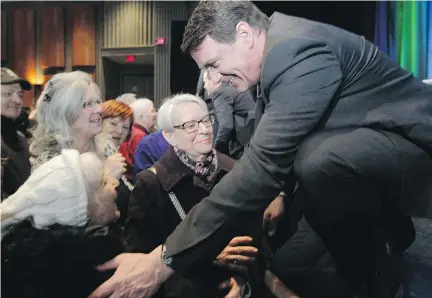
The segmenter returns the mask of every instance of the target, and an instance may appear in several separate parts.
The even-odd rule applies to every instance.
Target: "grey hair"
[[[157,120],[158,128],[166,132],[174,131],[173,119],[177,109],[176,110],[177,106],[186,103],[197,103],[207,114],[208,109],[206,104],[203,99],[195,95],[186,93],[187,94],[177,94],[164,100],[158,111]]]
[[[137,116],[141,114],[146,114],[150,113],[152,107],[154,107],[153,101],[147,98],[139,98],[130,105],[131,110],[132,109],[134,117],[135,116]]]
[[[44,89],[37,101],[36,106],[36,125],[33,131],[33,138],[30,145],[30,151],[33,155],[38,156],[43,152],[51,150],[59,151],[66,148],[73,148],[73,144],[72,126],[76,119],[79,115],[85,102],[85,96],[88,86],[94,84],[90,75],[81,71],[75,71],[73,72],[59,73],[55,75],[45,84]],[[90,147],[91,151],[95,150],[94,140]],[[95,84],[96,89],[99,91]]]
[[[137,100],[137,98],[136,94],[132,93],[125,93],[127,94],[123,94],[119,96],[118,96],[116,100],[117,100],[128,105],[129,106]]]
[[[232,44],[236,38],[236,27],[239,22],[243,21],[247,23],[253,28],[260,32],[268,30],[270,22],[268,16],[262,12],[250,1],[200,1],[194,10],[186,26],[181,47],[182,52],[187,53],[194,53],[208,35],[216,41],[221,43]]]

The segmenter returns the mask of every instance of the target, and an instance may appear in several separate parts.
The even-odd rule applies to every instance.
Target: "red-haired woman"
[[[107,158],[116,152],[121,143],[125,142],[129,138],[131,127],[133,121],[132,114],[132,110],[128,105],[116,100],[108,100],[103,103],[101,107],[102,111],[101,113],[102,119],[102,132],[96,137],[99,151],[103,152]],[[122,227],[127,214],[127,208],[132,186],[130,182],[126,180],[124,174],[119,184],[116,189],[117,193],[117,199],[116,201],[121,217],[117,222],[118,226]]]
[[[131,108],[127,105],[119,101],[115,100],[107,100],[102,105],[102,131],[98,139],[103,142],[109,139],[113,146],[117,147],[126,140],[129,134],[132,121],[132,112]],[[99,145],[105,146],[105,144],[101,144]]]

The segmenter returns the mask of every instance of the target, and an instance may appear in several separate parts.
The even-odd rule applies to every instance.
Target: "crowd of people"
[[[430,217],[432,213],[432,88],[403,69],[364,38],[335,27],[278,13],[269,18],[249,1],[203,1],[198,3],[186,27],[181,50],[191,55],[202,70],[195,94],[176,94],[165,99],[157,110],[152,100],[127,93],[110,100],[104,99],[90,75],[81,71],[58,73],[47,81],[33,111],[22,119],[24,93],[31,89],[30,83],[7,68],[1,68],[1,240],[2,295],[7,298],[151,297],[170,298],[257,298],[272,297],[264,283],[264,272],[270,268],[287,286],[301,297],[364,298],[403,298],[404,269],[400,265],[401,254],[413,243],[416,236],[411,216]]]
[[[108,275],[97,271],[95,267],[123,252],[150,252],[164,241],[194,205],[206,197],[223,176],[230,171],[234,163],[233,159],[213,149],[215,115],[210,113],[204,100],[193,94],[176,95],[165,100],[157,113],[151,100],[125,94],[116,99],[103,101],[97,86],[88,74],[78,71],[54,75],[47,83],[36,104],[35,124],[28,139],[17,126],[23,107],[23,93],[32,86],[9,69],[2,68],[2,200],[1,209],[2,231],[2,294],[6,297],[57,297],[60,291],[63,297],[87,297]],[[232,290],[250,293],[251,288],[246,266],[252,265],[258,254],[256,239],[260,233],[261,225],[256,223],[255,230],[246,224],[216,258],[214,265],[208,266],[206,276],[201,270],[191,277],[172,276],[158,295],[162,297],[223,297]],[[142,167],[136,170],[135,163]],[[19,285],[12,281],[21,280]],[[233,268],[227,265],[237,263]]]

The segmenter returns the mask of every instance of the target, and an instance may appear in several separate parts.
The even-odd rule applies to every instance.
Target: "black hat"
[[[7,85],[16,83],[20,83],[21,86],[23,90],[31,90],[31,85],[27,80],[23,79],[18,76],[11,70],[7,68],[2,67],[1,70],[1,84],[3,85]]]

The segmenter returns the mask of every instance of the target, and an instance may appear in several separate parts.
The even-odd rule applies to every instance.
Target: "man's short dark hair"
[[[262,12],[250,1],[200,1],[194,10],[185,29],[181,49],[183,53],[191,53],[195,52],[207,35],[208,35],[216,41],[222,43],[234,43],[236,34],[236,25],[241,21],[247,22],[252,27],[258,30],[262,30],[267,31],[269,26],[269,18]]]

